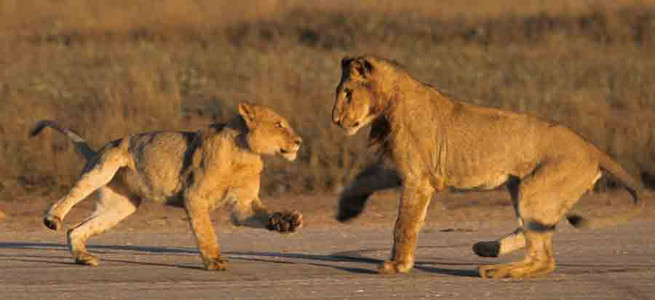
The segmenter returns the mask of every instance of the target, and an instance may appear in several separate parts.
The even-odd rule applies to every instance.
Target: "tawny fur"
[[[635,204],[629,212],[608,219],[591,220],[572,214],[567,216],[573,225],[591,227],[614,223],[635,215],[643,208],[643,201],[639,201],[640,188],[638,183],[613,160],[571,130],[557,123],[544,121],[528,115],[477,106],[452,99],[435,88],[419,81],[392,62],[374,57],[366,56],[355,58],[345,58],[342,62],[342,78],[337,88],[332,120],[353,136],[361,127],[371,124],[370,144],[379,149],[382,155],[390,160],[394,168],[375,166],[370,170],[381,170],[355,179],[357,184],[368,185],[376,175],[378,184],[372,187],[350,185],[342,195],[338,218],[346,220],[359,214],[368,196],[376,190],[403,184],[398,217],[394,231],[394,245],[391,258],[379,268],[382,273],[408,272],[413,266],[417,236],[433,192],[440,192],[447,188],[468,189],[492,189],[507,182],[520,225],[516,231],[500,241],[478,243],[474,249],[479,255],[494,256],[527,247],[525,259],[520,262],[504,265],[481,266],[479,270],[482,277],[527,277],[550,273],[555,267],[552,246],[552,234],[557,222],[586,191],[592,188],[602,171],[607,171],[623,183],[633,196]]]
[[[67,195],[50,207],[44,219],[45,225],[54,230],[59,229],[64,218],[73,206],[95,191],[99,191],[99,199],[94,212],[89,218],[69,229],[67,235],[68,243],[74,259],[78,264],[97,265],[99,259],[87,251],[85,245],[87,239],[109,229],[137,210],[142,199],[184,207],[187,212],[192,230],[197,238],[198,248],[205,267],[209,270],[224,270],[226,265],[220,254],[218,244],[210,218],[210,210],[220,206],[228,206],[235,224],[269,229],[281,232],[293,232],[302,225],[302,216],[298,211],[270,213],[259,199],[260,176],[263,169],[262,155],[280,155],[290,160],[295,159],[301,140],[285,119],[266,107],[257,105],[239,104],[239,112],[241,117],[228,124],[210,126],[197,132],[156,132],[136,134],[108,143],[96,154],[78,134],[51,121],[38,122],[31,134],[36,136],[44,127],[51,127],[65,134],[88,160],[83,173]]]

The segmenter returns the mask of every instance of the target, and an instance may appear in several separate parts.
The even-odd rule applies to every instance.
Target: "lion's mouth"
[[[342,126],[347,132],[348,135],[351,136],[355,135],[358,131],[372,122],[377,116],[375,115],[369,115],[365,117],[358,120],[359,121],[354,121],[349,125]]]
[[[345,128],[347,132],[348,135],[351,136],[355,135],[359,130],[362,126],[363,127],[361,122],[355,122],[352,124],[353,125],[346,128]]]
[[[296,159],[298,149],[286,149],[282,148],[280,149],[279,150],[279,154],[286,159],[290,161],[292,161]]]

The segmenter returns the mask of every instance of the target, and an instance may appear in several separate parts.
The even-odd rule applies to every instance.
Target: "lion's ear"
[[[246,124],[250,129],[255,119],[255,109],[252,105],[245,103],[240,103],[238,106],[238,111],[246,123]]]
[[[348,67],[353,60],[353,58],[349,57],[343,57],[341,61],[341,65],[342,69],[348,68]]]
[[[355,69],[358,74],[365,78],[369,77],[372,73],[374,69],[373,65],[368,59],[360,57],[360,58],[356,59],[355,64]]]

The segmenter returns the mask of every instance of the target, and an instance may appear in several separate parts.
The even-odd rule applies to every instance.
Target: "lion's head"
[[[341,63],[342,67],[342,76],[336,91],[335,101],[332,113],[332,121],[347,131],[349,135],[354,135],[358,130],[367,125],[377,118],[382,112],[380,93],[382,89],[380,85],[385,83],[376,79],[378,71],[378,59],[371,57],[360,57],[356,58],[344,58]]]
[[[290,126],[287,120],[276,113],[268,107],[260,105],[254,105],[242,103],[238,105],[238,110],[245,122],[248,129],[248,133],[246,137],[246,141],[251,151],[260,154],[273,155],[278,154],[290,161],[295,160],[302,140],[299,136]]]

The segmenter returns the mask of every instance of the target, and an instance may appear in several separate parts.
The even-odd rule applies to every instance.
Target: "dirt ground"
[[[287,235],[229,225],[226,213],[217,210],[214,216],[222,251],[230,262],[229,271],[209,272],[203,270],[183,210],[145,204],[140,211],[113,230],[91,240],[89,249],[101,257],[101,265],[96,268],[73,265],[65,244],[64,232],[51,232],[41,225],[40,218],[47,205],[43,199],[0,204],[0,208],[6,215],[0,224],[0,299],[79,299],[367,299],[421,299],[425,298],[470,299],[654,299],[655,291],[655,211],[649,197],[647,211],[633,221],[614,227],[587,232],[576,230],[563,222],[558,226],[555,241],[558,270],[547,277],[527,280],[487,280],[476,277],[476,265],[515,260],[521,258],[521,252],[497,259],[477,258],[469,248],[477,240],[494,239],[512,231],[516,224],[505,192],[469,193],[450,193],[434,199],[419,240],[416,269],[410,274],[387,276],[375,274],[376,266],[389,255],[397,196],[394,191],[374,196],[362,217],[342,225],[333,219],[336,206],[336,196],[292,196],[264,200],[272,209],[293,208],[303,211],[308,225],[299,232]],[[630,200],[624,191],[586,195],[576,209],[592,214],[608,214],[625,209]],[[87,200],[74,210],[66,222],[71,225],[89,214],[93,202]]]

